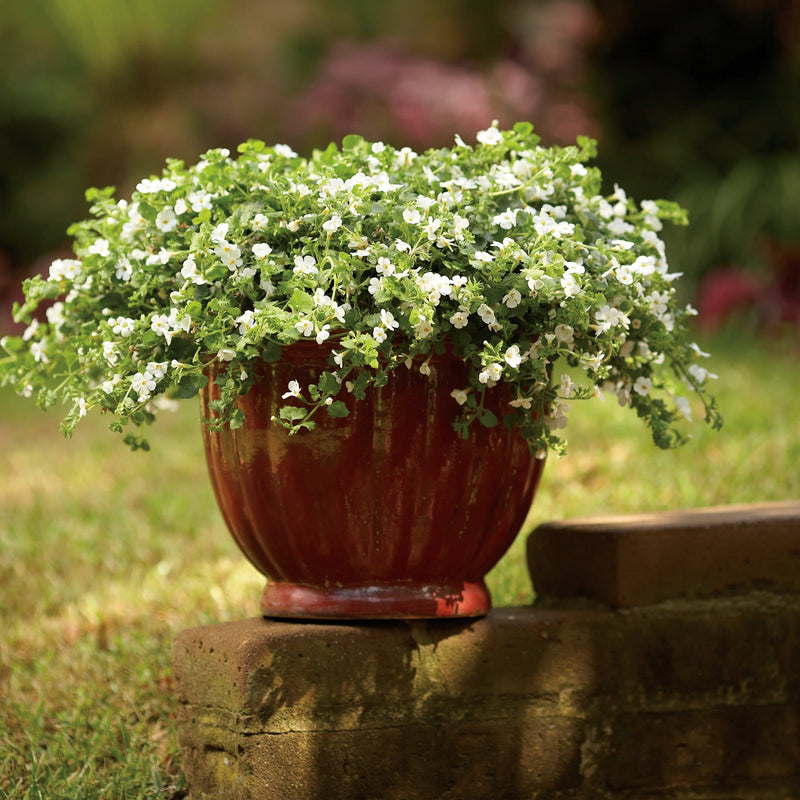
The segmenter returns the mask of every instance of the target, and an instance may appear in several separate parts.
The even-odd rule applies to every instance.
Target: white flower
[[[487,304],[483,303],[477,308],[477,314],[486,325],[491,326],[497,324],[497,320],[494,312]]]
[[[380,275],[386,275],[390,276],[394,274],[396,270],[395,267],[388,258],[379,256],[376,267],[376,271]]]
[[[221,241],[213,251],[229,269],[234,270],[243,264],[241,248],[237,245],[226,241]]]
[[[467,326],[469,319],[469,314],[465,309],[461,309],[453,314],[449,319],[450,323],[457,329],[462,329]]]
[[[82,397],[77,399],[76,403],[78,415],[78,418],[82,418],[86,416],[87,412],[86,400]]]
[[[287,390],[282,396],[282,399],[286,399],[290,397],[301,398],[301,394],[299,382],[297,380],[293,380],[288,383]]]
[[[74,259],[56,259],[51,264],[49,270],[49,279],[55,281],[59,281],[64,279],[73,280],[81,273],[81,261]]]
[[[494,225],[498,225],[505,230],[509,230],[515,225],[518,211],[517,209],[509,209],[495,216],[492,221]]]
[[[331,218],[322,224],[322,228],[327,232],[329,236],[332,234],[342,226],[342,218],[338,215],[334,214]]]
[[[337,177],[338,178],[332,178],[327,181],[321,186],[320,199],[324,201],[326,199],[340,192],[345,188],[345,184],[342,179]]]
[[[485,263],[488,263],[494,260],[494,256],[488,252],[482,251],[477,251],[473,254],[473,258],[478,261]]]
[[[503,302],[507,308],[512,309],[518,307],[522,299],[521,293],[515,289],[511,289],[503,298]]]
[[[169,366],[168,362],[149,362],[146,367],[146,371],[151,374],[154,379],[159,380],[166,375]]]
[[[318,287],[314,292],[313,297],[314,306],[317,308],[324,306],[328,306],[333,305],[333,300],[327,296],[322,288]]]
[[[418,339],[424,339],[429,337],[433,331],[433,326],[427,319],[423,318],[413,328],[415,334]]]
[[[324,324],[317,332],[315,337],[316,343],[321,345],[328,339],[330,335],[329,330],[330,326],[328,324]]]
[[[285,144],[275,144],[273,148],[276,154],[282,157],[287,158],[296,158],[298,154],[289,146]]]
[[[566,236],[572,236],[574,232],[575,224],[564,221],[559,221],[553,230],[552,235],[559,239]]]
[[[173,332],[169,316],[155,314],[151,319],[151,330],[152,330],[159,335],[164,337],[168,346],[171,342]]]
[[[137,191],[143,194],[147,194],[156,193],[160,191],[171,191],[177,186],[173,180],[166,178],[162,178],[160,179],[145,179],[139,182],[136,187]]]
[[[46,352],[47,346],[45,342],[41,342],[35,341],[30,346],[30,351],[36,361],[42,363],[48,363],[49,361]]]
[[[489,364],[479,373],[478,378],[481,383],[491,386],[501,379],[503,369],[503,365],[497,362],[494,362]]]
[[[227,348],[221,348],[216,355],[217,359],[224,362],[229,362],[236,357],[236,353],[233,349]]]
[[[527,397],[519,397],[515,399],[508,402],[513,408],[522,408],[527,410],[531,408],[531,398]]]
[[[639,376],[635,381],[633,385],[633,391],[642,396],[646,396],[652,388],[652,381],[649,377]]]
[[[162,247],[157,253],[152,253],[146,257],[146,265],[163,265],[169,262],[170,256],[169,251]],[[130,255],[134,255],[133,251]]]
[[[698,384],[702,384],[709,379],[717,379],[717,375],[696,364],[691,364],[688,369],[688,372],[695,380]]]
[[[576,386],[570,377],[563,373],[560,380],[560,389],[559,396],[567,400],[573,396]]]
[[[114,374],[112,378],[103,382],[101,386],[102,391],[107,394],[111,394],[114,390],[116,386],[120,384],[122,380],[121,376],[118,374]]]
[[[458,404],[462,406],[467,402],[468,394],[468,390],[462,389],[455,389],[451,391],[450,396],[455,399]]]
[[[212,242],[219,244],[225,243],[229,228],[229,223],[220,223],[212,230],[211,237]]]
[[[64,315],[64,302],[58,301],[46,310],[45,314],[48,322],[56,328],[62,325],[66,319]]]
[[[453,290],[447,277],[435,272],[427,272],[418,278],[417,282],[420,288],[426,295],[429,301],[438,306],[441,296],[449,296]]]
[[[188,257],[184,262],[180,274],[186,280],[188,280],[194,284],[201,285],[206,284],[207,282],[199,271],[196,263],[192,257]]]
[[[27,327],[23,333],[22,336],[23,341],[29,341],[35,334],[40,327],[40,323],[38,319],[34,319]]]
[[[387,339],[387,335],[385,329],[381,327],[375,327],[373,329],[372,336],[379,345]]]
[[[545,213],[537,215],[534,219],[534,229],[539,236],[544,236],[548,234],[552,234],[557,228],[557,223],[552,217]]]
[[[493,126],[487,129],[480,131],[476,134],[476,138],[479,143],[491,146],[499,144],[504,140],[502,134],[497,127],[495,123]]]
[[[116,347],[115,343],[108,341],[104,341],[102,347],[103,345],[103,356],[109,364],[114,364],[118,361],[118,356],[116,352]]]
[[[692,422],[692,411],[690,402],[686,397],[680,396],[675,396],[674,400],[676,408],[681,415],[688,421]]]
[[[418,224],[422,218],[420,211],[416,209],[408,209],[408,208],[403,211],[403,218],[406,223],[414,225]]]
[[[567,413],[570,407],[563,399],[556,398],[551,405],[549,411],[549,416],[544,420],[549,427],[555,429],[561,429],[567,426]]]
[[[561,344],[571,345],[574,341],[574,330],[571,326],[564,324],[560,324],[555,327],[554,332],[556,337]]]
[[[104,257],[110,254],[109,242],[103,238],[98,238],[88,248],[88,253],[99,255]]]
[[[524,359],[521,353],[518,345],[512,345],[505,351],[504,358],[505,362],[512,368],[517,369],[522,363]]]
[[[602,364],[605,359],[605,355],[602,351],[594,355],[587,353],[582,353],[580,360],[581,366],[585,369],[594,372],[596,372]]]
[[[252,246],[252,252],[256,259],[262,260],[272,253],[272,248],[269,244],[265,243],[257,243]]]
[[[255,324],[255,314],[253,310],[247,310],[233,321],[238,325],[238,331],[240,335],[245,335]]]
[[[210,193],[201,190],[188,194],[187,200],[196,214],[205,209],[211,209],[213,197]]]
[[[156,227],[163,232],[170,232],[177,227],[178,222],[174,209],[167,207],[158,212],[156,219]]]
[[[312,321],[306,318],[296,323],[295,326],[296,330],[301,334],[306,337],[311,337],[314,333],[314,326]]]
[[[139,396],[139,402],[149,399],[156,387],[156,383],[152,375],[146,371],[144,373],[138,372],[133,376],[132,383],[133,389]]]
[[[628,265],[619,265],[614,269],[614,274],[617,280],[624,285],[629,285],[633,283],[634,273]]]
[[[310,255],[301,256],[299,255],[294,258],[294,265],[293,272],[296,274],[310,275],[319,273],[318,272],[315,259]]]
[[[423,229],[426,233],[430,242],[436,239],[438,229],[441,227],[442,223],[441,219],[435,218],[431,218],[423,227]]]
[[[469,219],[463,217],[456,213],[453,218],[453,229],[455,238],[460,241],[463,239],[464,232],[469,229]]]
[[[110,318],[109,323],[112,327],[112,332],[123,337],[129,337],[134,331],[135,322],[133,319],[122,317]]]
[[[627,315],[615,307],[606,304],[595,312],[595,318],[598,323],[598,334],[620,325],[627,329],[629,326],[630,321]]]
[[[382,326],[389,330],[393,330],[398,329],[399,325],[392,313],[387,310],[382,308],[380,311],[380,317]]]
[[[622,236],[635,231],[634,226],[626,222],[620,217],[615,217],[607,224],[607,230],[612,234],[616,236]]]

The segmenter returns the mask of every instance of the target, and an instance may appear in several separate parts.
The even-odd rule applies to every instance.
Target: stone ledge
[[[373,798],[392,800],[494,800],[498,799],[587,800],[682,797],[800,798],[800,598],[757,592],[742,597],[665,604],[628,610],[505,608],[479,620],[326,624],[248,620],[188,630],[177,636],[172,657],[180,703],[179,734],[193,800],[351,800]]]
[[[542,524],[528,537],[528,564],[537,597],[546,600],[582,597],[613,607],[635,607],[678,598],[704,598],[764,589],[774,592],[800,592],[800,501],[784,502],[623,516],[595,517]]]

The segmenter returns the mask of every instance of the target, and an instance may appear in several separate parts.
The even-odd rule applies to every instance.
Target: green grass
[[[130,454],[99,420],[87,420],[71,442],[59,438],[57,414],[43,414],[22,400],[0,395],[0,448],[6,459],[0,489],[0,800],[181,798],[186,794],[177,747],[169,650],[174,633],[184,628],[255,615],[262,581],[235,548],[220,519],[206,477],[196,411],[190,402],[178,414],[164,417],[153,430],[151,454]],[[717,355],[710,366],[721,375],[716,389],[726,418],[726,429],[718,435],[697,424],[694,441],[678,452],[656,452],[638,421],[611,402],[575,406],[569,429],[570,455],[548,464],[526,528],[545,520],[599,513],[618,513],[799,498],[800,494],[800,418],[796,399],[800,359],[787,348],[764,349],[743,339],[737,344],[701,343]],[[489,577],[497,605],[528,603],[533,597],[524,562],[523,535]]]

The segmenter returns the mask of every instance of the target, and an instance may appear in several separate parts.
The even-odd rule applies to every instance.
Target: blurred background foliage
[[[421,148],[451,143],[455,131],[467,138],[496,118],[503,124],[529,118],[546,143],[571,143],[579,133],[600,140],[599,161],[611,191],[617,182],[639,199],[664,196],[681,201],[690,211],[691,228],[668,234],[673,268],[684,271],[713,322],[736,303],[760,310],[762,318],[800,322],[800,5],[793,0],[653,0],[647,3],[605,0],[295,0],[13,0],[0,11],[4,63],[0,79],[0,292],[8,305],[21,275],[43,266],[69,245],[64,232],[70,223],[85,216],[84,188],[114,184],[123,195],[143,176],[157,173],[168,155],[192,161],[209,146],[234,146],[248,137],[285,142],[304,153],[355,130],[368,138]]]

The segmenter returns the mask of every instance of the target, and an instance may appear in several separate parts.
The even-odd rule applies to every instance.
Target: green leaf
[[[334,395],[338,393],[341,387],[341,385],[334,375],[329,372],[323,372],[320,376],[318,383],[319,388],[322,393],[329,395]]]
[[[354,397],[360,400],[364,398],[366,389],[370,382],[370,377],[369,373],[365,371],[361,371],[355,380],[352,392]]]
[[[343,418],[349,416],[349,411],[346,406],[342,401],[336,401],[327,407],[328,413],[332,418]]]
[[[281,345],[277,341],[268,340],[263,346],[261,352],[261,359],[267,363],[276,363],[281,359],[282,351]]]
[[[493,412],[485,408],[480,411],[479,420],[483,426],[490,428],[494,427],[498,424],[498,420],[496,416]]]
[[[355,134],[351,134],[344,137],[342,143],[342,148],[344,151],[353,150],[357,149],[360,144],[364,141],[363,137]]]
[[[206,386],[208,379],[206,375],[202,374],[192,374],[190,375],[184,375],[181,379],[175,390],[174,396],[179,399],[188,399],[196,396],[201,389]]]
[[[314,301],[312,296],[300,289],[295,289],[288,303],[292,311],[296,313],[301,312],[307,313],[312,311],[314,307]]]
[[[294,406],[283,406],[279,412],[279,416],[282,420],[291,421],[295,421],[301,419],[306,416],[306,410],[302,408]]]

